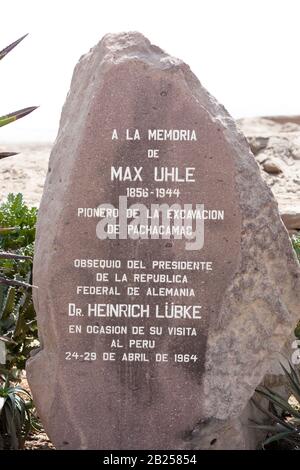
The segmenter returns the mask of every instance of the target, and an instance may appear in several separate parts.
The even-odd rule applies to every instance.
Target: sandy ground
[[[285,224],[290,231],[295,229],[300,231],[300,123],[300,116],[297,121],[291,117],[275,118],[271,119],[261,118],[249,118],[238,121],[239,126],[247,137],[256,160],[261,170],[261,175],[271,189],[279,205],[279,211]],[[272,162],[273,171],[267,166]],[[279,170],[274,173],[274,165]]]
[[[22,144],[17,143],[13,144],[5,144],[1,146],[1,151],[9,151],[20,152],[16,156],[7,158],[0,161],[0,202],[11,192],[15,193],[22,192],[25,200],[30,205],[38,206],[42,195],[43,187],[48,165],[48,161],[52,144],[50,143],[30,143]]]
[[[42,427],[39,431],[35,431],[30,433],[27,437],[25,444],[24,450],[52,450],[55,448],[54,447]],[[22,378],[20,383],[21,387],[30,392],[30,389],[27,381],[25,371],[24,374]],[[40,425],[41,427],[41,423],[39,423]]]

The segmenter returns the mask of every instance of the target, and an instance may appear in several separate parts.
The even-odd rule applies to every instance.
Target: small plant
[[[255,423],[254,427],[266,432],[267,436],[265,440],[262,444],[263,449],[269,448],[269,446],[276,444],[278,448],[283,448],[287,449],[300,450],[300,378],[299,371],[289,362],[289,371],[282,363],[281,365],[291,393],[291,397],[287,399],[278,393],[273,391],[267,387],[261,387],[256,390],[260,395],[268,400],[268,408],[263,408],[254,398],[253,401],[257,408],[268,418],[268,422],[261,424]]]
[[[6,201],[1,204],[0,209],[0,223],[3,229],[1,236],[0,248],[4,250],[7,250],[23,248],[25,246],[32,246],[35,238],[35,227],[37,215],[37,209],[33,207],[28,207],[24,202],[22,194],[9,194]],[[8,227],[12,227],[8,231]],[[34,252],[31,249],[31,254]]]
[[[23,388],[18,385],[10,384],[9,379],[1,375],[0,380],[1,383],[0,388],[0,450],[13,450],[22,449],[28,434],[34,426],[34,421],[32,413],[33,406],[30,394]]]
[[[293,235],[292,238],[292,243],[297,256],[300,263],[300,234],[298,235]]]

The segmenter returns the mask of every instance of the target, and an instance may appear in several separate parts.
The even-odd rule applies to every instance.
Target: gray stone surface
[[[284,117],[254,118],[245,118],[238,121],[238,124],[246,136],[249,142],[254,155],[260,167],[262,176],[271,189],[278,203],[283,222],[291,233],[300,229],[300,129],[299,118],[286,116]]]
[[[63,109],[58,137],[51,155],[49,169],[39,215],[33,282],[39,287],[34,300],[37,311],[41,348],[27,364],[28,379],[38,411],[46,430],[58,449],[126,449],[253,448],[254,444],[247,424],[249,400],[271,366],[275,353],[283,347],[299,316],[300,271],[287,232],[279,217],[276,201],[262,178],[247,142],[223,107],[202,87],[187,65],[167,55],[138,33],[108,35],[81,59],[75,70],[70,91]],[[204,308],[204,322],[197,339],[181,338],[177,345],[185,351],[196,350],[201,358],[197,365],[191,368],[168,366],[163,369],[155,364],[108,365],[80,362],[71,364],[65,361],[63,352],[77,346],[82,352],[91,346],[102,351],[107,338],[74,337],[67,334],[67,305],[74,297],[74,285],[92,282],[90,272],[73,270],[71,262],[74,257],[105,257],[179,259],[185,254],[181,239],[168,244],[165,240],[121,241],[96,241],[92,221],[84,227],[74,215],[78,206],[94,207],[103,200],[115,202],[116,189],[107,178],[107,170],[113,162],[138,162],[146,147],[122,142],[114,147],[106,135],[111,128],[138,127],[143,129],[154,128],[178,129],[195,127],[200,139],[184,146],[168,142],[159,143],[164,164],[182,166],[192,161],[198,171],[197,184],[183,190],[182,199],[189,198],[187,202],[199,202],[199,196],[208,204],[223,204],[227,219],[222,227],[208,223],[203,251],[189,253],[190,260],[213,258],[216,267],[212,274],[198,277],[193,273],[192,282],[198,284]],[[159,345],[164,352],[175,345],[163,337]],[[148,175],[150,162],[143,162]]]

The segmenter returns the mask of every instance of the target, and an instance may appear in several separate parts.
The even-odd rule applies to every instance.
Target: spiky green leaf
[[[276,411],[275,407],[271,407],[271,409],[269,410],[262,407],[260,404],[258,404],[260,403],[253,398],[251,400],[258,409],[269,418],[273,422],[277,422],[281,424],[289,429],[293,430],[294,428],[293,426],[280,417]]]
[[[15,341],[10,338],[3,336],[0,335],[0,341],[2,341],[6,343],[14,344],[18,344]]]
[[[24,117],[32,112],[36,109],[37,109],[37,106],[33,106],[35,107],[28,107],[0,117],[0,127],[2,127],[15,121]]]
[[[17,155],[19,154],[16,152],[0,152],[0,160],[6,158]]]
[[[292,367],[289,372],[283,364],[284,363],[280,363],[282,368],[284,372],[286,377],[287,377],[290,388],[297,401],[300,402],[300,385],[299,380],[297,380],[296,376],[292,373],[293,369]]]
[[[19,230],[19,227],[0,227],[0,235],[4,235],[9,234],[13,232],[17,232],[15,231]]]
[[[0,284],[5,285],[19,287],[23,287],[27,288],[32,287],[36,287],[24,282],[13,279],[6,278],[4,277],[0,277]]]
[[[26,38],[28,34],[25,34],[25,35],[21,37],[17,40],[12,43],[1,51],[0,52],[0,60],[1,60],[11,51],[22,41]]]
[[[31,260],[32,258],[32,257],[24,255],[19,255],[14,253],[8,252],[0,252],[0,259],[8,259],[25,260]]]
[[[295,434],[291,431],[285,431],[276,434],[266,439],[263,444],[264,447],[272,443],[280,440],[285,439],[293,434]]]
[[[10,287],[7,293],[4,306],[1,312],[1,320],[4,321],[8,318],[15,304],[16,292],[15,288],[14,287]]]

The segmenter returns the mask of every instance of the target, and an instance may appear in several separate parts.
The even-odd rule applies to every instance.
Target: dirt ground
[[[42,432],[31,434],[29,435],[26,442],[25,446],[25,450],[54,450],[54,447],[47,436],[45,432],[41,431]]]
[[[54,447],[47,435],[43,429],[40,430],[42,431],[36,432],[32,432],[28,437],[25,444],[25,450],[52,450],[55,448]],[[22,379],[21,384],[22,387],[30,392],[30,390],[25,374]]]

